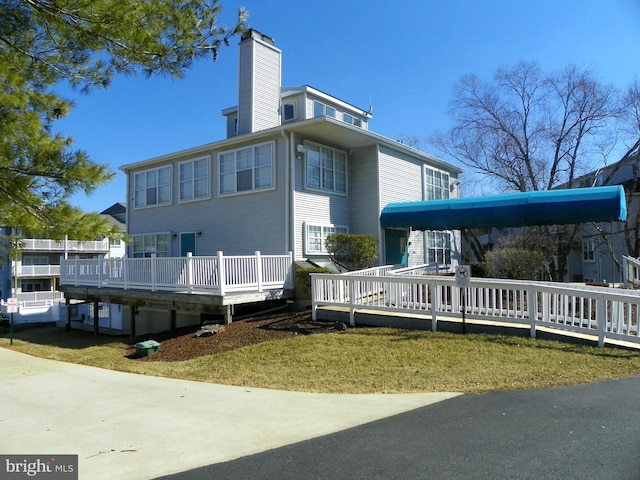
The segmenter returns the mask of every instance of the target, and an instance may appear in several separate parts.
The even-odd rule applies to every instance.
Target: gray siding
[[[250,39],[240,43],[238,119],[238,134],[245,134],[277,126],[280,124],[279,108],[280,102],[281,78],[281,53],[278,49],[256,39]]]
[[[424,163],[400,153],[383,148],[380,148],[380,172],[379,176],[380,202],[379,204],[380,210],[389,203],[403,201],[417,201],[423,199],[423,167]]]
[[[380,204],[378,178],[379,171],[378,152],[375,146],[360,149],[353,151],[350,157],[350,206],[351,210],[350,221],[350,228],[352,233],[380,236],[380,221],[380,210],[376,207]]]
[[[304,161],[302,157],[296,159],[294,203],[295,213],[294,229],[295,259],[307,257],[304,250],[305,232],[305,223],[317,225],[343,225],[349,227],[349,200],[347,196],[339,195],[304,189]]]
[[[211,198],[205,200],[182,203],[178,203],[178,163],[192,157],[185,156],[178,158],[171,163],[174,165],[172,178],[173,192],[173,205],[138,209],[133,208],[133,172],[129,184],[130,212],[129,235],[170,232],[178,234],[176,238],[172,237],[170,255],[176,256],[180,255],[179,232],[202,232],[196,239],[196,255],[214,255],[219,250],[231,255],[240,255],[251,254],[258,250],[266,254],[283,254],[287,252],[286,223],[288,219],[286,212],[285,150],[286,142],[278,137],[275,142],[275,167],[274,174],[276,189],[221,197],[218,196],[218,149],[207,153],[211,156],[210,177]]]

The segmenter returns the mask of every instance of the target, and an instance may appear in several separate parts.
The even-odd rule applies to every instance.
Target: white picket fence
[[[153,291],[165,291],[189,293],[207,293],[217,295],[252,291],[261,292],[268,290],[293,288],[293,256],[291,252],[286,255],[263,255],[259,252],[246,256],[225,256],[221,251],[215,256],[193,256],[189,253],[186,257],[152,258],[69,259],[61,261],[60,285],[91,286],[102,288],[143,289]]]
[[[464,306],[465,319],[502,324],[522,324],[529,327],[531,336],[535,337],[537,329],[541,327],[571,333],[597,337],[598,345],[603,346],[608,339],[640,344],[640,292],[632,290],[541,282],[489,279],[472,279],[468,287],[463,289],[457,286],[455,278],[450,276],[398,275],[388,271],[381,274],[372,275],[365,273],[336,275],[326,274],[311,274],[313,318],[317,318],[318,307],[328,306],[348,308],[350,325],[355,325],[355,312],[383,314],[387,312],[401,313],[408,317],[430,321],[432,331],[438,330],[438,321],[462,316]],[[393,326],[393,316],[389,316],[389,325]]]

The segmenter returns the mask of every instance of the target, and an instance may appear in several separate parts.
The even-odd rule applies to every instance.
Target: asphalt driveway
[[[329,480],[446,479],[533,479],[558,480],[579,479],[640,480],[640,377],[593,384],[526,391],[513,391],[461,396],[347,430],[254,455],[162,478],[166,480],[227,479],[263,480],[325,479]]]

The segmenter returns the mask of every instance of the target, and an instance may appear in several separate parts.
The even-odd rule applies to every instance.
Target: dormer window
[[[296,110],[296,104],[294,103],[287,103],[282,105],[282,113],[283,121],[289,121],[293,120],[297,117]]]
[[[335,118],[336,116],[336,109],[317,101],[314,101],[314,117],[327,116]]]
[[[343,121],[346,123],[352,124],[358,127],[362,127],[362,121],[358,118],[346,113],[343,113]]]

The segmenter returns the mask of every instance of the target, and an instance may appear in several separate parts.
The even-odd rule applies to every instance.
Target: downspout
[[[293,252],[294,261],[296,257],[295,244],[295,162],[296,158],[294,133],[290,131],[288,145],[289,149],[289,157],[287,165],[289,175],[288,178],[288,208],[289,216],[288,231],[289,251]]]

